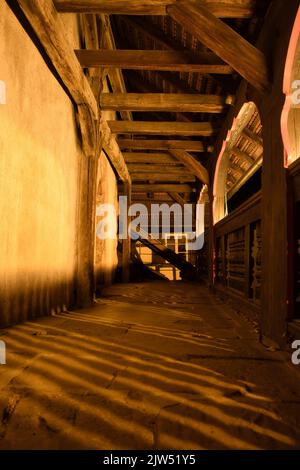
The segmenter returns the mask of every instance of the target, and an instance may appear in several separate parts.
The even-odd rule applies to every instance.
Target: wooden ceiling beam
[[[123,152],[123,155],[128,165],[131,164],[150,164],[148,163],[154,164],[154,168],[159,164],[164,164],[173,165],[178,164],[178,161],[168,153],[153,153],[131,152]],[[147,165],[142,165],[145,166]]]
[[[183,4],[178,1],[167,7],[168,14],[186,30],[233,68],[244,78],[257,89],[262,92],[266,91],[269,87],[269,72],[264,54],[258,49],[251,44],[224,22],[217,18],[211,11],[197,3],[189,3]]]
[[[140,181],[163,182],[167,183],[168,182],[180,182],[182,183],[195,182],[196,180],[195,176],[184,172],[178,173],[170,173],[165,171],[164,173],[132,173],[131,178],[133,182]]]
[[[132,187],[132,193],[170,193],[174,192],[179,193],[189,193],[197,191],[192,187],[194,186],[187,184],[134,184]]]
[[[113,134],[151,135],[164,135],[181,136],[179,135],[188,136],[203,136],[208,137],[214,135],[218,129],[213,123],[209,122],[169,122],[135,121],[108,121],[108,124]]]
[[[168,162],[164,163],[159,160],[157,160],[155,164],[151,163],[152,164],[138,163],[133,163],[127,164],[130,174],[137,173],[145,173],[152,174],[152,173],[156,174],[161,173],[166,174],[166,169],[169,174],[181,174],[188,173],[185,167],[181,165],[179,167],[179,162],[177,162],[178,166],[172,165],[173,161],[170,165]]]
[[[170,152],[172,156],[173,156],[178,159],[178,161],[184,165],[204,184],[208,185],[209,183],[209,175],[207,169],[191,155],[187,152],[178,150],[174,150]]]
[[[212,60],[211,54],[207,53],[196,54],[185,51],[155,50],[125,50],[121,49],[117,50],[89,50],[82,49],[74,51],[80,63],[83,68],[95,68],[100,67],[133,70],[151,70],[189,72],[223,74],[230,74],[234,71],[231,66],[219,60]]]
[[[186,50],[182,43],[173,40],[173,38],[168,36],[150,21],[137,17],[123,16],[122,18],[125,23],[153,42],[155,45],[154,49],[180,50],[182,51]],[[207,77],[222,89],[227,89],[226,81],[223,79],[212,74],[206,73],[202,75]],[[191,93],[191,87],[185,83],[181,86],[181,80],[173,76],[168,82],[172,81],[171,85],[180,89],[181,92],[186,92],[185,89],[189,88],[188,92]],[[207,58],[211,64],[215,62],[218,63],[219,61],[218,57],[209,51]],[[125,38],[123,32],[122,44],[125,40],[128,44],[128,34]],[[165,80],[166,72],[156,72],[156,74],[164,75],[163,79]],[[190,53],[197,54],[197,51],[190,51]],[[132,47],[127,47],[125,48],[129,49]]]
[[[152,150],[160,150],[167,151],[173,149],[181,150],[185,150],[193,152],[205,152],[205,147],[202,141],[188,140],[163,140],[141,139],[125,139],[119,138],[118,143],[121,149]]]
[[[111,110],[118,111],[122,110],[131,111],[145,111],[149,112],[153,111],[168,112],[183,112],[206,113],[222,113],[225,109],[226,103],[226,99],[221,96],[216,95],[186,94],[146,93],[126,93],[128,94],[118,93],[111,94],[109,93],[101,94],[100,101],[100,105],[103,110]]]
[[[155,81],[155,85],[148,80],[149,79],[145,80],[140,71],[127,71],[127,78],[129,81],[135,92],[144,93],[154,92],[159,93]],[[194,92],[190,89],[178,89],[175,83],[176,81],[169,77],[165,77],[165,75],[172,74],[172,72],[155,72],[155,76],[159,77],[161,75],[163,76],[159,78],[164,82],[163,88],[164,90],[165,85],[174,87],[176,91],[176,96],[178,96],[179,92],[190,95]],[[176,121],[184,121],[188,122],[192,121],[189,115],[180,112],[176,112]],[[160,113],[158,118],[153,118],[160,121],[162,116]],[[152,114],[157,113],[152,111]]]
[[[251,0],[243,0],[238,2],[235,0],[171,0],[53,0],[58,11],[64,13],[99,13],[110,14],[133,15],[166,15],[166,9],[168,5],[172,5],[178,1],[185,6],[188,2],[193,1],[205,6],[216,16],[226,18],[252,18],[257,11],[257,5],[255,1]],[[261,4],[265,3],[260,0]]]

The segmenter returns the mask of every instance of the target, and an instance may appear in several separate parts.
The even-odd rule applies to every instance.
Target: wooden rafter
[[[161,173],[148,173],[150,172],[142,173],[132,173],[131,178],[133,182],[139,181],[162,182],[178,182],[182,183],[195,182],[196,180],[195,176],[188,173],[180,172],[182,173],[171,173],[167,172]]]
[[[177,0],[55,0],[54,2],[58,11],[62,12],[85,13],[98,13],[113,14],[136,15],[166,15],[166,10],[167,6],[176,3]],[[256,6],[253,0],[243,0],[238,2],[234,0],[219,1],[215,0],[179,0],[181,4],[185,5],[191,1],[196,2],[207,7],[214,15],[225,18],[251,18],[256,11]]]
[[[172,175],[187,174],[189,173],[187,169],[181,165],[179,166],[172,165],[173,160],[171,164],[167,162],[168,163],[163,163],[159,160],[156,160],[156,163],[152,164],[147,163],[132,163],[127,165],[129,170],[130,174],[141,172],[141,173],[156,174],[163,173],[161,174],[166,174],[166,170],[168,175],[170,174]]]
[[[151,111],[174,112],[214,113],[221,113],[225,110],[226,101],[222,96],[214,95],[209,95],[177,94],[151,93],[132,93],[122,94],[118,93],[110,94],[102,94],[100,98],[100,104],[102,109],[105,110],[105,109],[118,111],[122,110],[137,111]]]
[[[213,123],[209,122],[159,122],[137,121],[108,121],[108,125],[110,126],[112,133],[117,134],[153,135],[194,136],[211,136],[215,134],[218,129]]]
[[[193,187],[194,186],[192,186],[188,184],[134,184],[132,187],[132,192],[135,193],[169,193],[174,192],[179,193],[190,193],[195,191]]]
[[[160,51],[156,50],[106,50],[102,50],[76,50],[75,53],[80,63],[83,68],[90,68],[101,67],[122,69],[145,70],[175,71],[186,72],[211,73],[218,74],[232,74],[232,67],[219,60],[212,60],[212,56],[208,53],[196,54],[184,51],[168,51],[164,50]]]
[[[118,143],[121,149],[156,150],[168,150],[172,149],[185,150],[193,152],[205,152],[205,147],[202,141],[189,140],[162,140],[140,139],[125,139],[119,138]]]
[[[260,91],[266,91],[269,86],[269,74],[264,54],[217,17],[210,11],[206,8],[198,4],[191,3],[183,4],[179,2],[175,3],[167,7],[168,14],[186,30],[227,63],[233,67],[243,77],[256,88]]]
[[[127,164],[131,164],[135,163],[142,164],[149,164],[149,163],[157,165],[158,164],[162,165],[163,164],[176,164],[179,162],[168,153],[152,153],[130,152],[123,152],[123,155]]]
[[[144,20],[140,17],[123,16],[122,18],[126,25],[128,25],[138,31],[138,33],[154,42],[156,49],[164,49],[172,51],[178,50],[182,51],[186,50],[181,43],[174,43],[174,40],[165,34],[149,21]],[[205,76],[210,78],[209,79],[222,89],[227,88],[227,83],[211,73],[201,73]],[[174,78],[174,76],[168,80],[171,86],[177,86],[183,93],[185,88],[190,88],[189,93],[192,87],[182,86],[179,80]],[[206,58],[211,64],[215,63],[219,63],[218,57],[214,54],[210,52],[208,55],[206,52]],[[131,34],[129,38],[122,33],[122,44],[125,40],[125,44],[130,44]],[[196,51],[188,51],[192,54],[196,54]],[[162,73],[157,71],[156,71],[156,74]]]

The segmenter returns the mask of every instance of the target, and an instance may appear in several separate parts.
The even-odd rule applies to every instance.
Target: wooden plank
[[[132,192],[135,193],[169,193],[173,192],[180,193],[188,193],[195,192],[195,190],[191,185],[187,184],[134,184],[132,187]]]
[[[108,121],[108,124],[113,134],[127,134],[144,135],[142,134],[152,135],[195,136],[213,136],[218,130],[216,126],[210,122],[163,122],[141,121]]]
[[[122,152],[128,167],[131,166],[128,164],[135,164],[139,163],[152,164],[156,167],[160,164],[176,165],[179,162],[169,154],[165,153],[151,153],[131,152]]]
[[[131,178],[133,182],[139,181],[162,182],[183,182],[181,183],[190,182],[195,182],[196,180],[195,176],[190,174],[184,173],[182,170],[181,173],[172,173],[168,171],[163,173],[148,173],[150,172],[142,173],[131,173]]]
[[[209,175],[207,169],[191,155],[188,152],[184,151],[174,150],[170,153],[176,158],[183,164],[202,182],[207,185],[209,185]]]
[[[119,138],[118,143],[121,149],[157,150],[170,150],[172,149],[185,150],[193,152],[205,152],[205,147],[202,141],[186,140],[166,140],[134,139],[123,139]]]
[[[111,110],[118,111],[122,110],[137,111],[151,111],[174,112],[214,113],[222,113],[225,108],[225,98],[218,95],[185,94],[171,93],[168,94],[164,93],[116,93],[112,94],[108,93],[103,93],[100,98],[100,105],[103,110]]]
[[[233,71],[232,67],[221,61],[211,60],[212,55],[208,53],[196,54],[185,51],[157,50],[88,50],[81,49],[74,51],[80,63],[83,68],[93,68],[102,67],[109,68],[141,70],[192,72],[203,73],[226,74],[231,74]]]
[[[191,3],[183,4],[177,3],[167,7],[167,13],[187,31],[198,39],[202,43],[235,69],[244,78],[256,88],[260,91],[266,91],[269,87],[269,73],[264,54],[252,45],[230,27],[219,19],[205,7]]]
[[[66,13],[70,12],[77,13],[98,13],[128,15],[166,15],[166,7],[173,4],[177,0],[53,0],[59,12]],[[238,2],[235,0],[189,0],[190,1],[195,1],[199,4],[206,6],[214,15],[225,18],[251,18],[257,10],[257,2],[250,0],[241,0]],[[179,0],[184,5],[188,0]]]

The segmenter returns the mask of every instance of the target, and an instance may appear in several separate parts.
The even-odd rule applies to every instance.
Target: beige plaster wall
[[[78,162],[81,155],[72,103],[45,63],[42,57],[4,0],[0,0],[0,80],[6,84],[6,104],[0,104],[0,324],[5,325],[21,321],[27,318],[59,311],[72,303],[76,268],[76,235]],[[76,21],[72,15],[66,15],[64,19],[66,27],[66,37],[75,45],[79,43]]]

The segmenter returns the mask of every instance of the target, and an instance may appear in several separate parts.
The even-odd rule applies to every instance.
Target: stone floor
[[[300,374],[291,363],[288,354],[268,350],[259,344],[253,326],[197,284],[159,282],[143,284],[117,285],[107,289],[93,308],[29,322],[0,332],[0,337],[7,345],[7,366],[0,366],[0,449],[277,449],[300,448]]]

